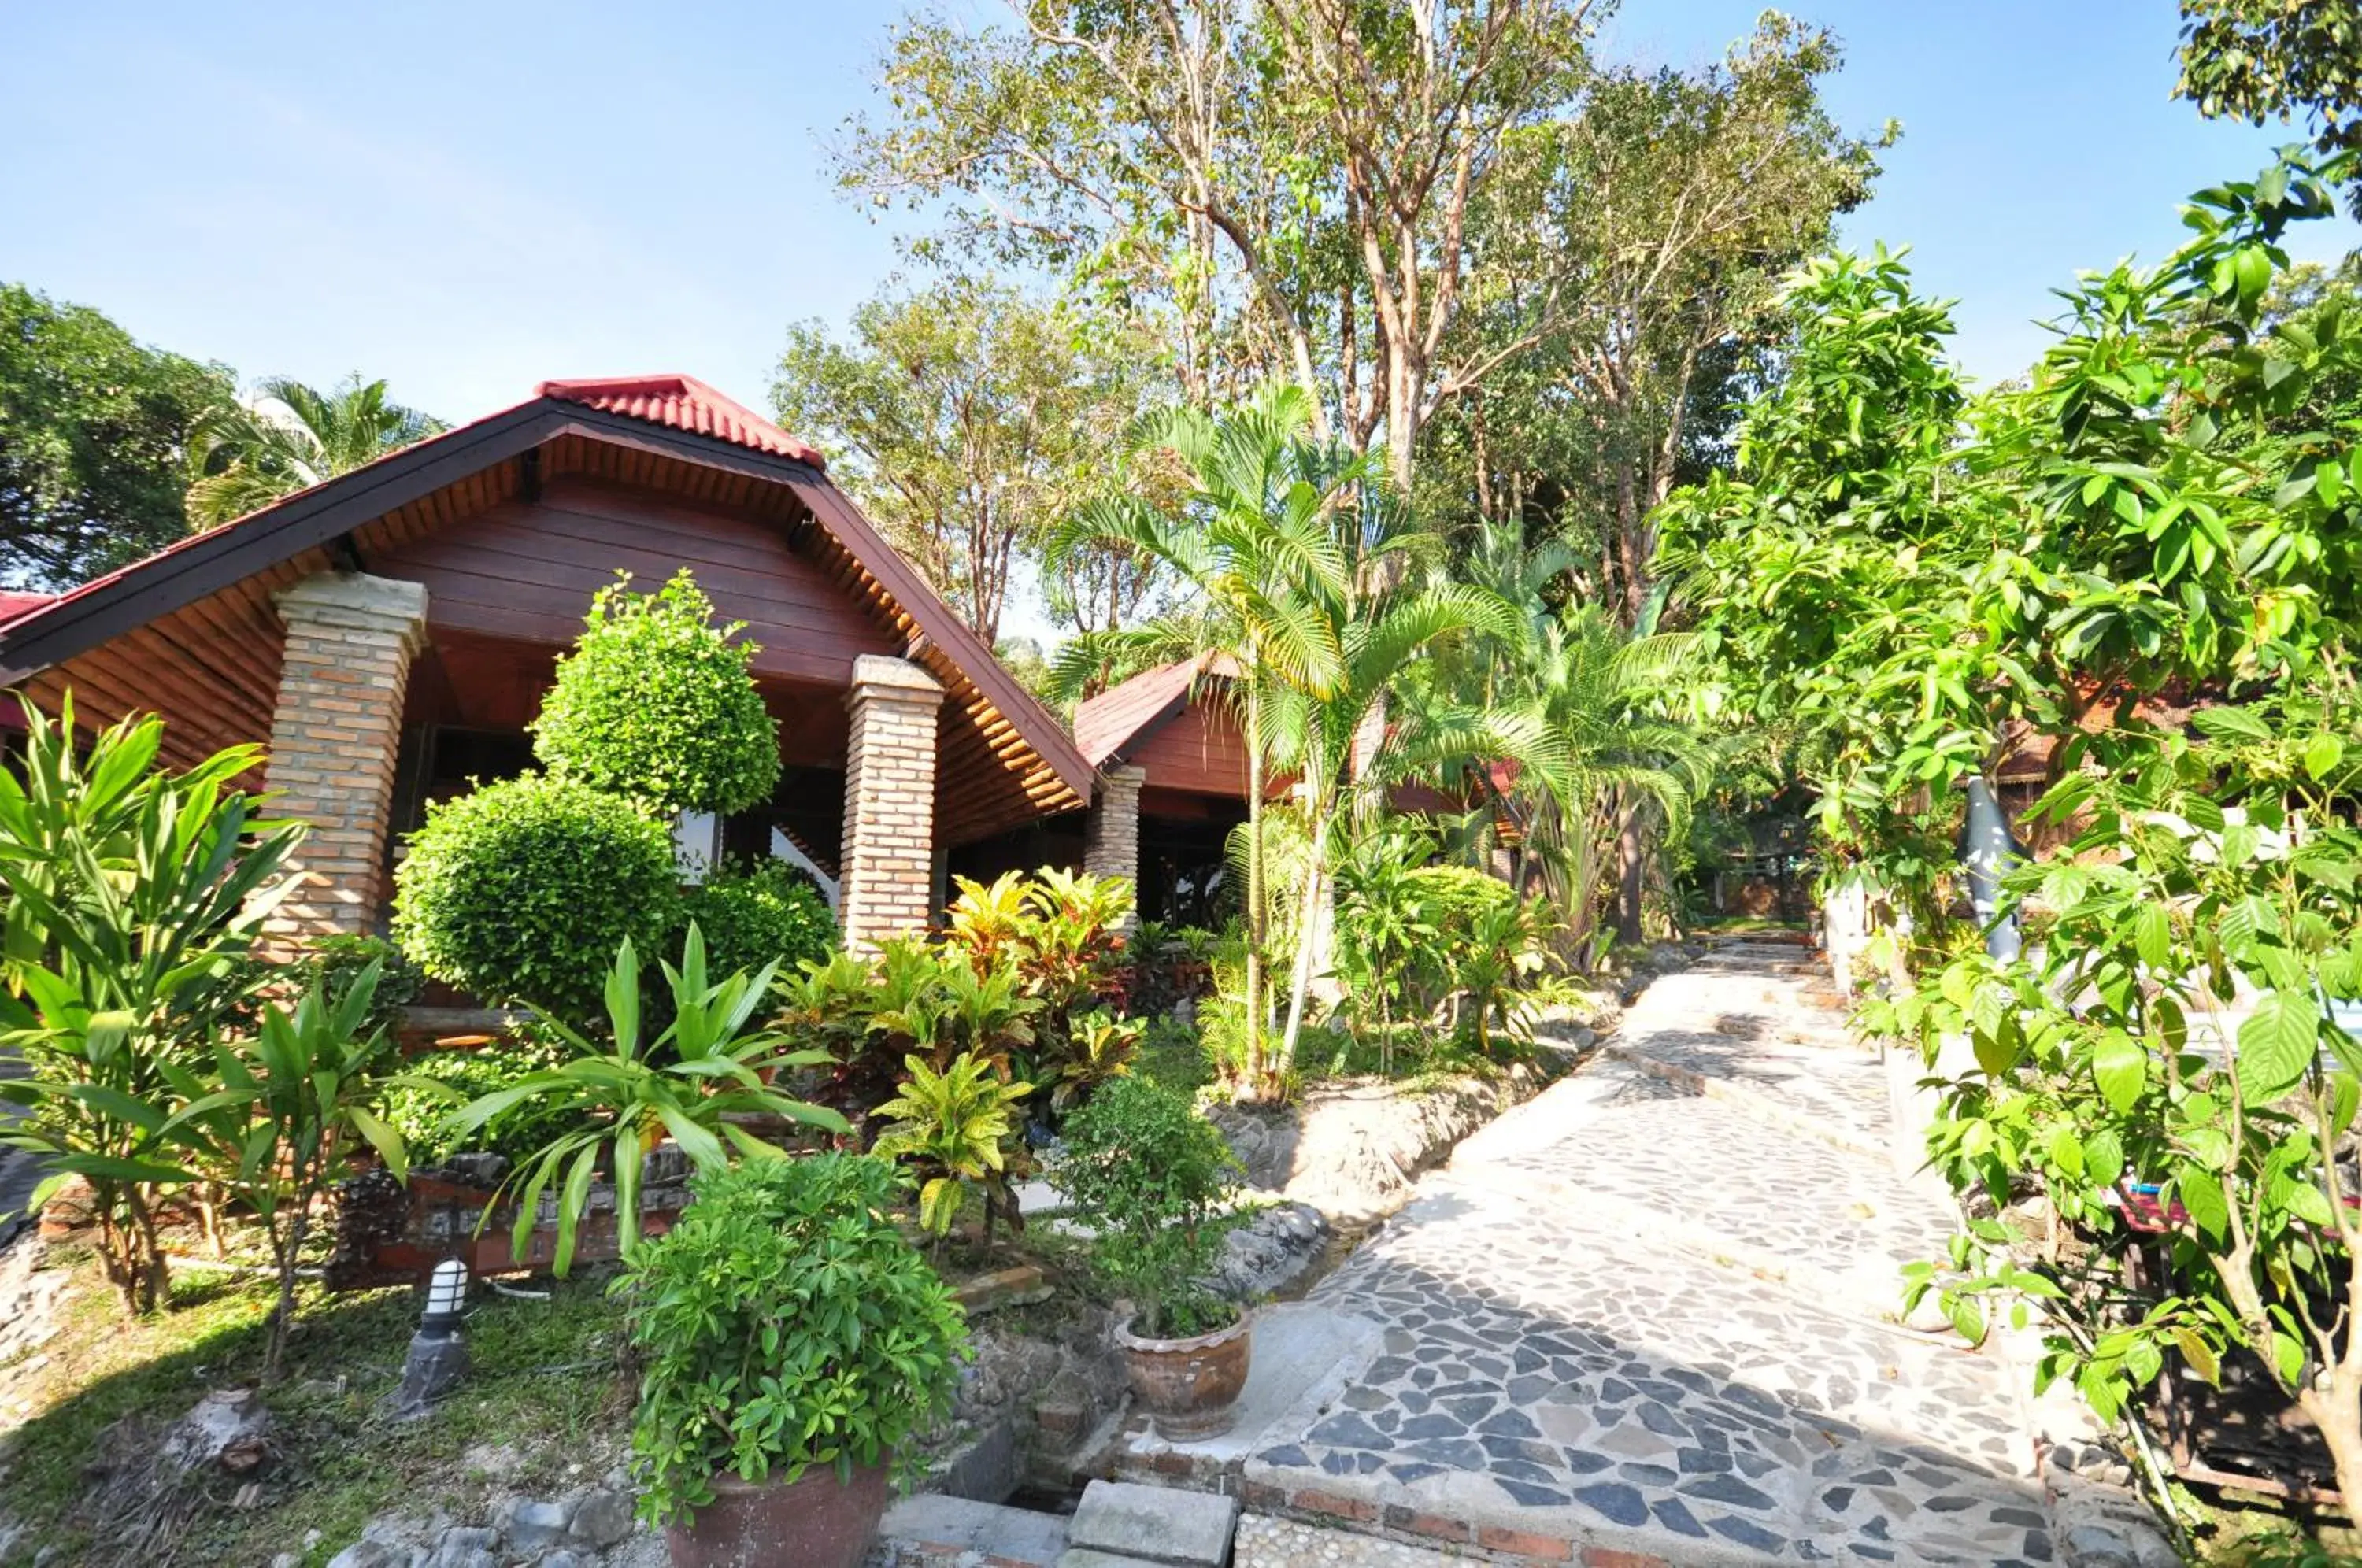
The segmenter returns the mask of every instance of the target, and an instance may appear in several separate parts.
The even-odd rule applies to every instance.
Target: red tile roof
[[[1077,748],[1094,767],[1102,766],[1144,737],[1186,706],[1190,690],[1202,676],[1221,679],[1236,673],[1236,665],[1227,655],[1208,653],[1188,660],[1176,661],[1147,669],[1078,705],[1073,727]]]
[[[703,382],[683,374],[659,375],[543,381],[536,389],[538,395],[579,403],[691,433],[712,436],[754,449],[823,468],[825,463],[818,451]]]

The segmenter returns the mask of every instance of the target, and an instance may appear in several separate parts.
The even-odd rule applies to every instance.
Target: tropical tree
[[[265,1352],[262,1378],[275,1382],[294,1320],[298,1269],[316,1207],[359,1141],[373,1149],[397,1180],[407,1179],[407,1151],[400,1134],[377,1117],[369,1103],[390,1088],[442,1087],[394,1075],[399,1051],[384,1026],[369,1024],[381,972],[372,961],[335,998],[325,978],[315,980],[290,1011],[275,1000],[264,1003],[253,1039],[215,1046],[211,1077],[168,1062],[163,1066],[187,1103],[172,1119],[204,1148],[203,1156],[232,1172],[227,1187],[264,1224],[278,1276],[278,1295]]]
[[[1610,612],[1592,604],[1571,604],[1561,613],[1526,618],[1476,641],[1483,651],[1475,687],[1464,685],[1407,709],[1403,747],[1419,765],[1464,778],[1476,800],[1517,829],[1509,880],[1521,890],[1538,882],[1556,907],[1568,942],[1580,946],[1593,934],[1609,867],[1623,868],[1617,934],[1629,942],[1642,939],[1639,921],[1648,845],[1628,842],[1638,829],[1661,828],[1665,841],[1685,834],[1693,803],[1709,786],[1715,768],[1714,746],[1700,730],[1670,709],[1668,698],[1690,679],[1699,657],[1699,639],[1686,633],[1628,636]]]
[[[1927,871],[1948,864],[1953,801],[1918,790],[1958,763],[1982,771],[2014,706],[2033,699],[2028,682],[1999,679],[2010,650],[1966,612],[1968,583],[2025,537],[1963,483],[1957,460],[1968,395],[1942,348],[1952,328],[1948,306],[1915,293],[1903,259],[1882,248],[1867,259],[1838,255],[1812,262],[1790,282],[1784,378],[1749,406],[1739,430],[1736,470],[1677,492],[1658,513],[1659,567],[1673,589],[1673,612],[1694,630],[1710,667],[1705,701],[1729,723],[1757,727],[1776,739],[1815,796],[1815,823],[1840,878],[1861,874],[1906,899],[1933,893]],[[1923,931],[1941,914],[1932,901],[1914,911]],[[1932,747],[1947,760],[1926,772]]]
[[[188,532],[182,503],[189,452],[198,430],[233,402],[229,370],[145,347],[95,309],[57,302],[20,285],[0,284],[0,583],[60,590],[163,547]]]
[[[1139,626],[1075,638],[1061,649],[1055,670],[1063,689],[1076,692],[1109,670],[1193,658],[1206,674],[1220,673],[1238,707],[1248,741],[1246,1058],[1251,1091],[1266,1087],[1264,938],[1264,819],[1275,694],[1283,688],[1333,694],[1344,678],[1347,657],[1336,617],[1323,606],[1316,583],[1338,592],[1350,570],[1337,515],[1360,516],[1360,496],[1377,475],[1369,458],[1311,438],[1312,402],[1299,387],[1275,383],[1247,403],[1213,413],[1177,408],[1144,424],[1142,444],[1169,449],[1183,461],[1196,486],[1175,508],[1164,509],[1131,492],[1103,496],[1076,510],[1054,528],[1046,550],[1053,564],[1081,549],[1124,549],[1163,562],[1182,586],[1177,602],[1161,616]]]
[[[1945,1072],[1930,1162],[1985,1208],[1947,1259],[1918,1275],[1975,1338],[1995,1307],[2043,1303],[2049,1350],[2038,1375],[2069,1378],[2104,1418],[2117,1418],[2177,1363],[2209,1382],[2235,1356],[2318,1430],[2343,1491],[2362,1493],[2362,1199],[2339,1159],[2362,1105],[2362,1048],[2340,1021],[2362,996],[2354,764],[2362,748],[2351,640],[2362,614],[2362,410],[2351,403],[2362,324],[2341,302],[2275,315],[2291,225],[2332,215],[2351,160],[2313,167],[2290,156],[2257,176],[2201,192],[2183,214],[2194,237],[2162,264],[2085,273],[2069,291],[2058,338],[2024,382],[1967,403],[1941,356],[1944,310],[1914,296],[1892,259],[1820,264],[1801,283],[1789,381],[1748,413],[1738,474],[1675,498],[1664,521],[1682,600],[1719,651],[1721,686],[1739,712],[1790,715],[1828,839],[1851,847],[1912,905],[1924,940],[1861,1017],[1866,1028],[1915,1041]],[[2016,955],[1991,956],[1946,921],[1949,825],[2003,745],[2027,732],[2047,745],[2053,785],[2036,809],[2070,852],[2005,877],[1999,914],[2038,900],[2055,922],[2050,939]],[[2126,1303],[2120,1262],[2136,1240],[2124,1196],[2154,1194],[2169,1264],[2148,1297]],[[2025,1221],[2032,1194],[2080,1241]]]
[[[2362,149],[2362,13],[2345,0],[2182,0],[2181,73],[2175,94],[2196,102],[2202,115],[2261,124],[2303,116],[2323,156]],[[2362,218],[2362,166],[2351,165],[2345,182],[2353,214]]]
[[[1343,817],[1367,818],[1384,805],[1384,786],[1403,777],[1412,756],[1389,717],[1389,703],[1417,660],[1464,631],[1510,635],[1521,624],[1513,606],[1479,588],[1413,571],[1415,557],[1433,554],[1434,537],[1417,527],[1389,485],[1374,472],[1329,516],[1335,534],[1334,569],[1308,575],[1299,591],[1339,655],[1336,675],[1327,681],[1283,678],[1274,682],[1263,741],[1277,765],[1291,774],[1308,841],[1290,996],[1277,1069],[1284,1074],[1292,1066],[1320,945],[1313,939],[1319,910],[1329,901]]]
[[[1468,244],[1480,259],[1446,348],[1454,370],[1443,384],[1421,480],[1439,514],[1525,521],[1530,504],[1597,565],[1594,592],[1630,627],[1642,620],[1650,596],[1650,512],[1672,488],[1719,460],[1726,406],[1746,389],[1785,273],[1829,243],[1835,218],[1864,199],[1894,127],[1871,139],[1841,132],[1818,95],[1842,58],[1834,35],[1771,13],[1717,64],[1695,71],[1603,67],[1587,87],[1582,110],[1517,130],[1471,209]]]
[[[1083,342],[1071,314],[999,284],[957,277],[907,294],[872,299],[855,309],[849,340],[837,340],[817,321],[794,326],[773,383],[773,404],[783,422],[830,453],[833,471],[981,638],[996,640],[1019,560],[1054,519],[1104,480],[1105,457],[1140,412],[1145,355],[1100,354]],[[1123,578],[1114,582],[1109,619],[1118,624],[1153,583]],[[1086,591],[1090,611],[1100,611],[1100,593]]]
[[[356,375],[328,393],[288,378],[272,378],[260,382],[248,400],[220,409],[201,427],[193,452],[187,506],[191,525],[203,530],[244,515],[283,497],[360,467],[445,429],[441,420],[392,402],[384,380],[364,382]]]
[[[905,201],[945,217],[954,245],[1062,273],[1080,291],[1156,322],[1188,400],[1208,404],[1277,375],[1296,381],[1317,433],[1361,451],[1384,438],[1384,469],[1407,491],[1418,432],[1448,381],[1471,390],[1484,370],[1442,363],[1446,338],[1478,259],[1466,241],[1471,211],[1516,130],[1573,109],[1589,78],[1594,0],[1350,6],[1329,0],[1264,9],[1228,0],[1180,0],[1113,11],[1072,4],[1014,8],[1011,26],[977,28],[930,12],[898,26],[882,72],[892,117],[855,122],[839,167],[846,185],[877,202]]]

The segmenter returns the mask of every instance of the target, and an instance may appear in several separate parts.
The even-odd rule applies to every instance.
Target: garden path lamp
[[[1967,806],[1957,850],[1965,873],[1976,923],[1986,932],[1985,949],[1993,959],[2005,962],[2019,956],[2022,937],[2014,910],[1998,920],[2002,878],[2009,868],[2024,859],[2024,851],[2012,834],[2008,819],[1985,778],[1974,774],[1966,782]]]
[[[456,1258],[438,1262],[429,1281],[425,1314],[407,1353],[402,1382],[393,1397],[394,1415],[403,1419],[425,1416],[429,1408],[456,1386],[469,1369],[469,1354],[459,1329],[469,1275],[467,1266]]]

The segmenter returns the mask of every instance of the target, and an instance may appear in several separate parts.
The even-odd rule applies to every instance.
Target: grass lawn
[[[211,1389],[251,1386],[259,1374],[272,1281],[189,1267],[176,1271],[169,1310],[128,1322],[86,1258],[61,1247],[51,1258],[83,1276],[61,1311],[63,1332],[15,1366],[0,1366],[14,1430],[0,1437],[0,1517],[22,1529],[8,1562],[27,1562],[45,1545],[71,1562],[263,1562],[321,1531],[305,1561],[318,1564],[351,1540],[369,1517],[427,1495],[455,1512],[503,1490],[551,1495],[595,1479],[621,1457],[630,1421],[630,1386],[618,1369],[618,1316],[604,1296],[603,1271],[582,1270],[543,1302],[476,1292],[464,1328],[474,1370],[461,1387],[425,1420],[399,1424],[382,1416],[379,1402],[396,1385],[420,1307],[403,1288],[334,1296],[307,1288],[281,1383],[264,1396],[276,1421],[276,1453],[248,1507],[235,1507],[236,1484],[224,1479],[183,1523],[134,1551],[115,1536],[124,1515],[93,1518],[94,1466],[152,1452],[152,1437]],[[502,1446],[514,1451],[490,1474],[484,1458]]]

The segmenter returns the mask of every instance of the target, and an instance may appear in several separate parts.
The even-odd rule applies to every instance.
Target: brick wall
[[[423,584],[334,571],[304,580],[282,591],[276,599],[285,628],[284,657],[265,772],[275,812],[313,824],[290,862],[298,885],[268,922],[266,933],[282,938],[372,932],[383,904],[386,840],[408,669],[424,635],[426,593]]]
[[[841,919],[847,948],[868,952],[888,937],[924,931],[933,911],[936,736],[943,689],[923,668],[907,660],[872,655],[858,657],[847,700],[851,719],[844,804]]]
[[[1139,826],[1140,799],[1146,769],[1136,766],[1119,766],[1102,771],[1096,801],[1087,823],[1084,869],[1094,876],[1123,878],[1137,884],[1139,873]]]

